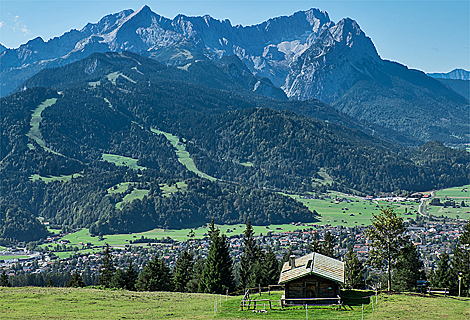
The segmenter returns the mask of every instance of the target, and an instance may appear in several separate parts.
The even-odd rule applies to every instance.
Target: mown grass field
[[[445,198],[445,197],[457,199],[460,198],[465,198],[470,199],[470,185],[464,185],[466,186],[450,188],[436,191],[436,197],[441,198]]]
[[[350,227],[354,226],[369,225],[373,213],[379,213],[381,207],[393,207],[398,212],[403,213],[407,212],[412,213],[411,218],[415,217],[414,211],[417,211],[419,204],[414,202],[407,202],[395,203],[384,201],[376,201],[364,200],[360,198],[337,193],[331,193],[331,199],[306,199],[302,198],[298,195],[288,195],[306,206],[311,210],[315,210],[320,215],[318,224],[323,225],[329,224],[333,226],[341,225]],[[336,197],[339,199],[345,198],[351,202],[342,201],[340,202],[335,201]]]
[[[125,234],[107,235],[103,236],[103,240],[100,241],[98,236],[92,237],[89,233],[88,229],[82,229],[76,232],[67,235],[62,238],[70,241],[70,245],[78,246],[80,242],[85,243],[91,243],[92,245],[101,246],[107,243],[112,246],[122,246],[129,243],[132,240],[140,238],[143,236],[147,238],[164,238],[168,237],[180,241],[188,240],[188,235],[191,229],[187,228],[187,229],[174,230],[162,229],[154,229],[149,231],[136,233]],[[266,235],[271,229],[273,232],[292,231],[305,228],[288,224],[282,225],[258,226],[253,226],[256,235],[262,234]],[[215,225],[220,229],[222,233],[229,235],[236,234],[242,234],[246,226],[245,224],[238,224],[236,225]],[[193,229],[196,238],[202,238],[208,233],[208,226]],[[137,244],[142,245],[146,244]]]
[[[458,218],[467,220],[470,219],[470,185],[464,185],[466,186],[450,188],[436,191],[435,197],[440,199],[442,203],[447,199],[451,199],[455,201],[457,205],[461,206],[460,205],[463,200],[466,205],[466,207],[457,208],[440,206],[433,206],[429,205],[429,200],[426,209],[426,213],[431,214],[437,216],[444,216],[456,219]]]
[[[120,290],[102,290],[91,288],[76,289],[70,288],[54,288],[24,287],[22,288],[0,288],[0,319],[7,319],[195,319],[306,319],[307,314],[309,319],[361,319],[362,304],[364,301],[364,319],[438,319],[443,318],[460,320],[470,318],[470,298],[442,297],[424,297],[412,294],[380,294],[377,299],[373,298],[373,307],[370,298],[347,303],[344,307],[328,306],[308,307],[307,312],[303,306],[281,309],[278,301],[282,292],[277,292],[271,295],[253,296],[251,298],[267,298],[272,300],[273,309],[266,308],[266,314],[249,310],[240,311],[241,296],[226,296],[221,295],[172,293],[162,292],[132,292]],[[365,293],[358,292],[352,294],[359,296]],[[264,309],[262,304],[257,310]]]
[[[26,255],[0,255],[0,260],[4,260],[19,259],[27,258],[30,256]]]

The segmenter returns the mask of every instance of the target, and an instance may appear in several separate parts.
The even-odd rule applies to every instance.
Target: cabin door
[[[317,283],[315,282],[306,282],[306,298],[316,298],[317,296]]]

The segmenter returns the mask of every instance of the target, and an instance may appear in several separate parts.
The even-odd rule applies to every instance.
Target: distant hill
[[[128,74],[128,79],[151,79],[155,81],[164,81],[168,80],[181,81],[203,85],[217,89],[236,91],[242,94],[252,93],[275,98],[281,100],[287,100],[286,96],[282,90],[271,83],[269,79],[254,76],[236,56],[224,57],[216,63],[209,61],[202,61],[192,62],[180,67],[167,66],[157,61],[129,52],[114,53],[110,52],[107,53],[95,53],[84,59],[65,66],[49,69],[45,69],[23,83],[17,90],[40,86],[64,88],[96,82],[115,72],[122,74]]]
[[[39,86],[51,87],[61,89],[79,86],[92,87],[102,83],[109,83],[109,77],[117,77],[117,81],[132,81],[140,83],[154,83],[177,82],[176,87],[181,87],[183,83],[190,83],[206,87],[234,92],[237,96],[242,95],[251,102],[251,106],[269,107],[280,110],[287,110],[316,119],[330,121],[354,129],[358,129],[394,143],[406,145],[417,145],[418,141],[405,134],[401,134],[393,130],[365,121],[358,121],[315,99],[311,99],[307,101],[287,101],[286,96],[282,90],[272,85],[268,79],[254,76],[240,60],[237,56],[226,56],[216,62],[206,61],[199,61],[177,67],[164,65],[152,59],[146,58],[130,52],[114,53],[93,54],[86,58],[63,67],[45,69],[26,81],[18,87],[16,91]],[[271,97],[278,101],[262,98]]]
[[[448,87],[449,87],[456,92],[466,98],[470,100],[470,80],[447,79],[438,78],[436,79]]]
[[[455,69],[447,73],[428,73],[427,75],[433,78],[440,79],[444,79],[465,80],[470,80],[470,71],[469,71],[462,69]]]

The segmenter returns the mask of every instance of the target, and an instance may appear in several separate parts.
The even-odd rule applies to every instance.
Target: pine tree
[[[437,268],[432,272],[430,282],[431,286],[441,288],[449,288],[453,287],[454,278],[453,271],[450,261],[450,258],[446,251],[441,255],[437,264]]]
[[[80,274],[76,271],[76,272],[72,274],[67,284],[67,287],[76,287],[74,288],[81,287],[85,287],[85,283],[84,283],[83,279]]]
[[[420,257],[419,251],[415,245],[409,240],[405,245],[400,251],[398,257],[393,273],[392,280],[394,290],[403,291],[411,291],[416,288],[417,284],[417,280],[426,280],[426,275],[424,271],[424,265]]]
[[[391,291],[391,283],[392,271],[400,250],[407,242],[406,229],[402,218],[391,208],[381,208],[381,211],[378,215],[374,214],[371,220],[372,224],[365,232],[365,234],[371,242],[369,246],[369,263],[374,267],[381,269],[386,268],[387,272],[387,277],[388,291]]]
[[[127,281],[125,273],[122,269],[117,269],[114,273],[109,283],[109,287],[112,288],[124,289],[126,286]]]
[[[248,281],[246,286],[251,288],[259,286],[263,286],[267,285],[266,272],[265,266],[266,258],[264,252],[257,246],[255,250],[254,256],[256,257],[254,261],[252,261],[249,274],[248,275]]]
[[[265,259],[265,277],[267,285],[272,284],[277,284],[279,280],[280,275],[279,270],[279,262],[276,257],[276,256],[270,247],[269,246]]]
[[[190,292],[198,292],[199,286],[200,281],[202,277],[202,273],[204,268],[205,263],[205,259],[204,259],[200,257],[196,257],[195,260],[193,268],[193,272],[190,280],[187,285],[187,291]]]
[[[314,233],[312,242],[309,247],[312,252],[321,253],[322,251],[322,247],[320,242],[317,237],[316,233]]]
[[[364,265],[358,258],[352,247],[350,247],[344,258],[345,266],[345,284],[347,288],[352,289],[362,287],[364,278]]]
[[[335,255],[335,251],[334,248],[336,244],[336,237],[329,232],[331,231],[327,231],[325,235],[324,242],[321,247],[320,253],[326,256],[337,259],[337,256]]]
[[[136,289],[140,291],[170,291],[171,277],[170,270],[168,266],[164,263],[163,259],[159,259],[156,255],[153,260],[147,262],[145,266],[142,271],[139,275],[136,285]]]
[[[135,290],[136,281],[137,281],[139,275],[137,270],[135,268],[132,259],[129,259],[129,265],[125,273],[125,277],[126,281],[125,289],[131,291]]]
[[[193,269],[194,263],[193,259],[194,257],[192,253],[185,249],[177,261],[175,267],[173,271],[173,281],[174,291],[179,292],[187,292],[188,290],[187,286],[192,278]]]
[[[109,244],[106,244],[104,255],[102,259],[102,264],[99,277],[99,284],[105,287],[111,287],[111,281],[116,270],[116,269],[114,265],[112,256],[110,253]]]
[[[9,281],[9,278],[5,271],[6,270],[3,270],[1,275],[0,276],[0,286],[6,287],[10,287],[11,285]]]
[[[211,240],[211,244],[208,255],[206,259],[199,284],[199,292],[208,293],[225,293],[227,289],[232,292],[234,288],[233,269],[233,263],[229,253],[228,244],[225,235],[220,236],[220,230],[215,228],[214,221],[213,218],[209,230],[209,235]]]
[[[260,259],[256,256],[258,252],[255,239],[254,238],[254,231],[251,225],[250,219],[248,219],[244,233],[243,239],[244,245],[244,249],[243,254],[241,258],[240,264],[239,277],[238,281],[239,283],[239,287],[242,289],[253,286],[253,283],[250,282],[253,281],[253,264]]]

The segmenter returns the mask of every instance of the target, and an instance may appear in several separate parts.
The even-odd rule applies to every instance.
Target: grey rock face
[[[470,80],[470,71],[469,71],[462,69],[455,69],[447,73],[429,73],[428,76],[438,79],[444,79],[463,80]]]
[[[232,26],[229,20],[219,21],[208,16],[198,17],[177,16],[173,19],[168,19],[153,12],[147,5],[137,11],[127,10],[103,17],[97,24],[90,23],[80,30],[73,30],[46,42],[38,37],[15,49],[7,49],[0,53],[0,71],[4,80],[0,83],[3,95],[7,94],[32,75],[45,68],[65,65],[86,57],[94,52],[121,51],[129,51],[141,54],[171,65],[183,64],[190,60],[210,59],[217,60],[224,56],[237,55],[256,76],[267,77],[277,86],[282,86],[289,71],[289,64],[311,44],[330,21],[327,13],[314,9],[298,12],[290,16],[278,17],[257,25],[245,27],[241,26]]]
[[[291,64],[291,70],[283,87],[288,97],[302,100],[306,100],[314,97],[327,103],[333,102],[362,77],[373,77],[373,70],[383,64],[371,40],[365,35],[356,22],[350,19],[343,19],[337,24],[325,29],[308,49]]]

